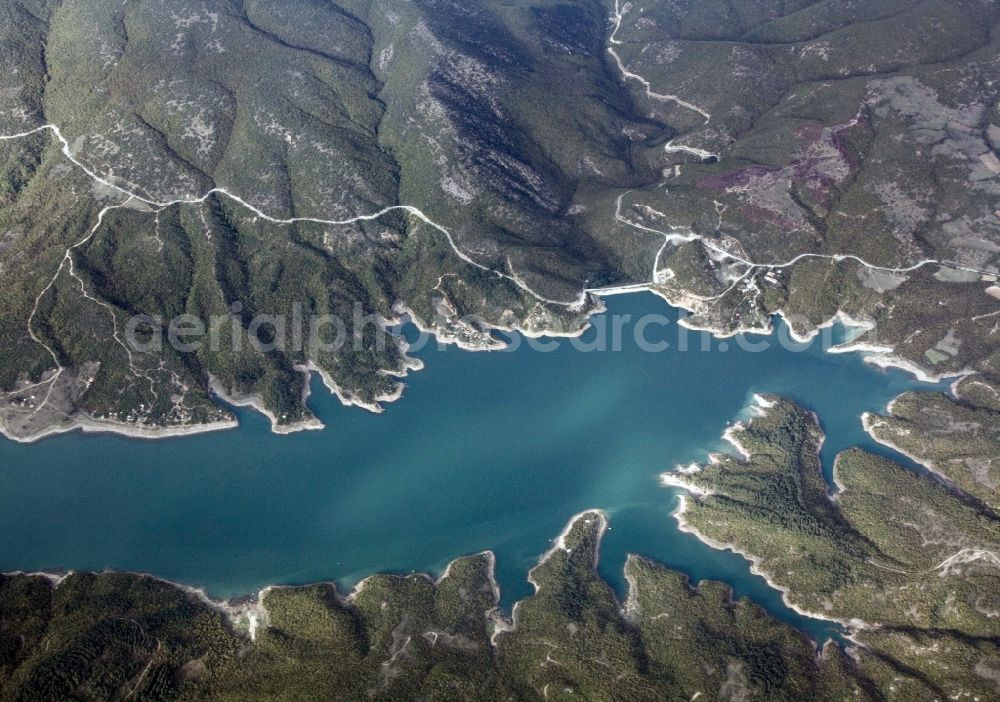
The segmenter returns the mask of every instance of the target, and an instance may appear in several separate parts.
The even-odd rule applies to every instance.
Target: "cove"
[[[271,434],[267,420],[252,411],[238,410],[239,430],[152,442],[107,435],[65,435],[29,445],[0,441],[0,570],[111,569],[144,572],[204,588],[217,598],[249,593],[268,585],[334,580],[345,589],[374,572],[439,572],[456,556],[493,549],[505,608],[532,592],[525,575],[573,515],[592,507],[607,510],[611,526],[602,549],[600,571],[623,597],[625,554],[636,552],[691,576],[724,581],[778,618],[821,640],[831,634],[831,624],[798,615],[736,554],[712,550],[678,529],[671,515],[677,496],[659,485],[659,474],[679,464],[705,460],[707,452],[726,448],[719,437],[759,391],[787,396],[819,414],[827,436],[822,455],[827,472],[837,452],[854,445],[886,455],[862,430],[860,414],[883,409],[889,400],[905,390],[934,388],[896,370],[883,371],[864,363],[858,354],[828,354],[816,343],[797,353],[773,342],[767,351],[749,352],[736,343],[688,331],[688,350],[643,351],[627,327],[620,350],[582,352],[563,339],[553,352],[540,352],[523,343],[515,352],[471,353],[431,343],[418,354],[427,366],[408,378],[404,397],[380,415],[344,407],[317,382],[309,403],[328,429],[285,436]],[[676,339],[678,313],[649,292],[606,298],[607,315],[665,315],[672,323],[646,329],[647,339]]]

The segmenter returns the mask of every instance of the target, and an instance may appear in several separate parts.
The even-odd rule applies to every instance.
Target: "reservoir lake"
[[[827,436],[821,456],[828,476],[835,454],[854,445],[912,464],[871,440],[861,428],[861,413],[882,410],[893,397],[909,389],[936,389],[901,371],[875,369],[855,353],[828,354],[818,339],[805,350],[788,350],[777,342],[784,323],[776,319],[777,335],[746,337],[746,343],[771,347],[761,352],[746,351],[739,339],[715,339],[702,332],[686,331],[688,350],[678,349],[678,312],[648,292],[606,298],[607,315],[632,315],[623,329],[621,350],[584,351],[562,338],[553,352],[539,351],[522,342],[515,351],[472,353],[430,342],[418,355],[427,367],[407,377],[405,396],[380,415],[343,406],[315,380],[309,405],[328,428],[285,436],[274,435],[263,415],[236,407],[240,429],[150,442],[109,435],[68,434],[25,446],[0,439],[0,570],[109,569],[146,572],[228,597],[254,592],[266,585],[335,580],[345,592],[363,577],[378,572],[439,574],[452,558],[489,549],[495,552],[504,608],[533,592],[525,576],[572,516],[588,508],[604,508],[611,522],[601,553],[600,571],[623,598],[627,587],[621,572],[627,553],[641,554],[692,577],[722,580],[778,618],[821,640],[836,630],[834,624],[798,615],[736,554],[714,550],[678,530],[672,515],[677,493],[659,484],[660,473],[731,448],[720,439],[729,424],[744,417],[755,393],[781,394],[818,413]],[[645,338],[671,342],[667,350],[644,351],[634,338],[634,322],[649,313],[671,320],[646,326]],[[595,328],[579,339],[582,344],[595,339]]]

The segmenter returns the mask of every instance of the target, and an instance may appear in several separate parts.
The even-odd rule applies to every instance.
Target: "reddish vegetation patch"
[[[832,130],[832,142],[834,146],[848,164],[851,171],[853,171],[860,166],[860,161],[848,148],[846,144],[846,134],[852,129],[858,127],[866,129],[871,125],[867,114],[861,113],[855,124],[848,123]]]
[[[698,188],[716,191],[728,191],[732,189],[747,187],[753,180],[763,178],[767,175],[775,172],[775,169],[756,165],[735,170],[728,173],[704,177],[696,183]]]
[[[797,218],[791,213],[784,212],[785,205],[774,201],[775,188],[788,181],[798,190],[806,194],[813,202],[825,206],[832,204],[832,196],[836,186],[843,182],[859,165],[846,146],[845,133],[849,130],[866,124],[864,116],[844,124],[831,127],[818,124],[801,125],[792,131],[792,136],[800,145],[795,155],[784,167],[777,169],[757,165],[745,167],[723,174],[709,176],[697,181],[697,188],[733,195],[744,203],[749,222],[760,222],[760,212],[769,212],[765,220],[778,224],[775,219],[791,221]],[[750,211],[758,211],[757,216],[749,216]]]
[[[807,124],[796,128],[793,132],[794,137],[806,146],[810,144],[818,141],[822,138],[825,127],[819,124]]]
[[[743,220],[750,224],[756,225],[769,224],[783,230],[789,230],[796,229],[799,225],[794,219],[780,212],[751,204],[744,204],[737,211]]]

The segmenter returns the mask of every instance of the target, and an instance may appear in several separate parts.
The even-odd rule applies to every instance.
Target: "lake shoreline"
[[[398,302],[393,308],[396,318],[382,320],[383,328],[389,329],[410,323],[422,333],[432,336],[439,345],[451,345],[466,352],[499,352],[508,347],[506,343],[489,335],[494,331],[515,334],[531,339],[562,339],[579,338],[591,328],[591,319],[608,311],[602,298],[649,293],[663,301],[674,310],[692,312],[690,308],[672,301],[653,285],[628,285],[584,291],[598,301],[588,313],[585,322],[579,329],[566,332],[545,329],[533,330],[516,325],[485,325],[481,332],[491,339],[491,343],[476,344],[464,341],[447,330],[424,323],[410,308]],[[0,421],[0,436],[18,443],[30,444],[55,436],[77,432],[92,434],[115,434],[145,441],[189,436],[239,428],[238,419],[174,426],[146,426],[110,420],[99,420],[81,413],[70,417],[70,424],[45,427],[33,434],[21,436],[14,434]],[[884,369],[893,368],[905,371],[924,383],[936,383],[948,379],[960,379],[974,373],[970,370],[933,374],[912,361],[895,355],[893,347],[847,341],[826,350],[829,354],[860,353],[865,362]],[[318,376],[328,391],[347,407],[357,407],[379,415],[384,411],[383,405],[399,401],[405,393],[405,384],[397,381],[392,391],[381,394],[368,403],[340,387],[325,370],[311,362],[294,366],[294,370],[305,375],[302,406],[307,412],[312,376]],[[211,392],[226,403],[255,411],[269,419],[272,433],[286,435],[306,431],[324,430],[325,426],[319,418],[311,415],[300,421],[284,424],[265,407],[259,395],[237,395],[226,390],[218,380],[209,375],[208,386]],[[787,324],[788,335],[797,343],[808,343],[823,330],[837,324],[866,331],[874,327],[871,322],[856,319],[841,310],[803,335]],[[773,324],[763,327],[739,327],[732,331],[692,324],[682,317],[677,323],[690,330],[707,333],[720,341],[742,334],[769,336],[776,332]],[[406,354],[410,346],[401,338],[403,361],[400,369],[381,371],[387,376],[402,378],[424,369],[424,361]],[[785,318],[784,312],[779,310],[774,316]]]
[[[783,621],[821,638],[825,629],[790,610],[763,580],[753,578],[743,558],[717,557],[711,549],[681,535],[669,513],[672,497],[656,481],[667,465],[702,461],[718,449],[722,430],[738,441],[734,424],[765,408],[770,395],[789,395],[829,417],[837,433],[836,448],[862,440],[859,416],[917,385],[902,373],[880,374],[853,357],[772,344],[758,354],[742,348],[685,353],[675,344],[665,353],[648,353],[627,333],[620,353],[582,353],[566,343],[548,353],[529,344],[491,358],[445,347],[408,386],[407,401],[380,416],[347,408],[312,376],[309,406],[328,429],[302,432],[292,440],[277,436],[257,414],[232,407],[243,427],[240,432],[216,432],[193,442],[167,442],[148,448],[109,435],[50,442],[31,448],[0,442],[0,493],[8,516],[0,521],[2,570],[56,567],[158,573],[174,581],[200,584],[213,598],[257,591],[264,586],[335,580],[347,589],[371,573],[437,571],[452,557],[490,549],[497,554],[504,613],[533,589],[526,576],[569,515],[597,506],[615,517],[600,571],[621,599],[628,586],[618,565],[631,552],[670,566],[694,579],[721,580]],[[610,315],[662,315],[662,301],[650,295],[606,301]],[[55,519],[49,516],[52,504],[61,504]],[[178,561],[179,548],[194,556]],[[247,407],[254,398],[235,398]]]

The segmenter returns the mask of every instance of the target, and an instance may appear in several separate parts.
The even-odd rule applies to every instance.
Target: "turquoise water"
[[[771,342],[769,351],[752,353],[697,332],[688,332],[688,351],[677,350],[678,325],[647,327],[647,339],[669,338],[674,346],[658,354],[641,350],[626,326],[621,351],[581,352],[564,340],[555,352],[542,353],[523,344],[517,351],[486,354],[428,348],[419,353],[427,369],[410,377],[404,399],[380,415],[343,407],[317,384],[310,404],[329,428],[288,436],[273,436],[264,417],[239,409],[239,430],[148,443],[112,436],[68,435],[28,446],[0,441],[0,569],[116,569],[149,572],[226,596],[252,592],[267,584],[336,580],[345,588],[373,572],[441,571],[451,558],[487,549],[495,550],[505,606],[532,592],[524,577],[573,514],[595,506],[609,511],[611,527],[602,551],[601,571],[623,595],[622,565],[627,552],[641,553],[693,577],[723,580],[779,617],[820,639],[830,625],[794,614],[739,555],[711,550],[678,530],[671,517],[676,495],[658,484],[658,475],[678,464],[704,459],[707,451],[719,449],[722,431],[745,410],[753,392],[785,394],[819,413],[828,437],[822,453],[828,470],[834,454],[854,444],[885,453],[864,434],[859,417],[864,410],[881,410],[894,395],[920,385],[904,373],[871,368],[855,354],[827,354],[818,345],[796,353]],[[649,293],[607,298],[608,313],[662,314],[676,321],[677,313]]]

